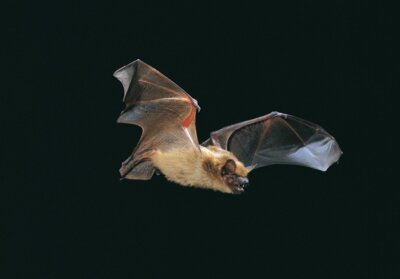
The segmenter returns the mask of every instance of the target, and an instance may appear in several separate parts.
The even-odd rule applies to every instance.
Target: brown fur
[[[205,171],[214,177],[218,177],[218,169],[214,167],[213,162],[212,160],[208,159],[204,159],[202,163],[202,166]]]
[[[244,165],[230,152],[214,146],[206,147],[200,146],[200,150],[194,149],[176,149],[165,152],[157,151],[151,158],[155,167],[159,169],[166,177],[169,180],[184,186],[191,186],[211,189],[227,193],[232,193],[231,188],[223,181],[221,174],[221,169],[229,159],[234,160],[236,164],[236,174],[240,176],[247,176],[248,171]]]

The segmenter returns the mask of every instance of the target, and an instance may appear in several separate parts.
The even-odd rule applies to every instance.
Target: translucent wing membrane
[[[294,116],[276,112],[273,112],[267,115],[251,120],[226,127],[218,131],[212,133],[210,139],[202,144],[207,145],[212,144],[233,152],[246,166],[256,165],[256,167],[260,167],[275,164],[288,164],[305,166],[324,171],[331,165],[338,160],[342,153],[339,146],[333,137],[322,128],[317,125]]]

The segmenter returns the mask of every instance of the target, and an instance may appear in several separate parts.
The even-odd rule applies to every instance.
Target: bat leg
[[[150,180],[153,175],[155,171],[155,168],[151,160],[149,159],[154,152],[154,150],[148,150],[144,152],[140,152],[138,157],[137,154],[129,156],[122,164],[120,171],[119,169],[122,178],[141,180]]]
[[[124,178],[138,180],[147,180],[151,179],[155,171],[155,169],[151,161],[150,160],[146,160],[139,163],[128,172],[124,177]]]

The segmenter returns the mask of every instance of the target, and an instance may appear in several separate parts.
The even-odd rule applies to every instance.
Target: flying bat
[[[274,164],[287,164],[304,166],[325,171],[343,154],[334,138],[318,125],[291,115],[275,112],[250,120],[228,126],[211,133],[209,139],[199,144],[195,125],[197,112],[201,110],[197,101],[176,84],[154,68],[139,60],[135,61],[117,70],[113,75],[123,84],[124,94],[123,101],[126,106],[116,122],[138,125],[142,128],[141,138],[131,154],[123,163],[119,171],[122,178],[141,180],[148,180],[156,173],[162,173],[169,180],[181,185],[199,187],[234,194],[242,193],[249,182],[247,176],[253,169]]]

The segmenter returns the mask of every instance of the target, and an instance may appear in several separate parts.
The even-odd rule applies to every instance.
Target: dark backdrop
[[[396,88],[391,8],[381,4],[369,5],[364,1],[322,2],[297,1],[258,6],[242,3],[163,4],[130,2],[124,3],[61,4],[57,3],[18,5],[5,9],[8,40],[3,67],[7,70],[9,85],[1,95],[7,117],[5,128],[11,129],[2,138],[2,186],[4,191],[1,271],[8,274],[5,278],[293,278],[389,278],[399,271],[399,239],[397,234],[399,191],[384,180],[395,170],[387,161],[375,159],[382,153],[391,154],[395,138],[389,131],[394,105],[386,99]],[[273,166],[256,170],[250,175],[251,185],[243,195],[236,196],[178,186],[159,176],[149,181],[119,181],[119,165],[130,153],[140,136],[139,127],[115,124],[122,107],[122,86],[111,75],[118,68],[138,58],[158,69],[198,100],[202,108],[197,124],[200,141],[206,139],[210,132],[226,125],[260,116],[275,110],[295,115],[319,124],[336,137],[344,152],[343,158],[325,173],[295,166]]]

